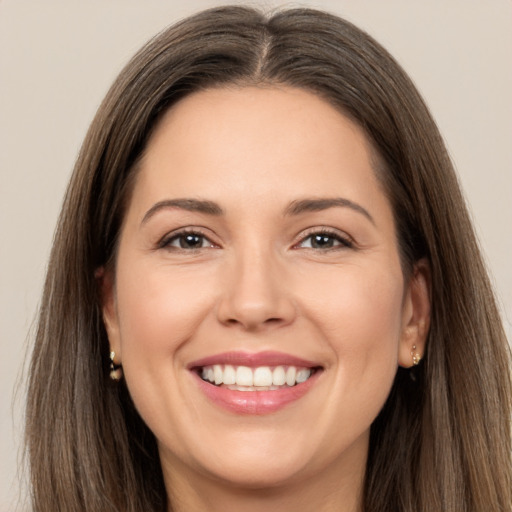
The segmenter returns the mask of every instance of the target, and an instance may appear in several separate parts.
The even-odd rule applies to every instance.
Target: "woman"
[[[509,352],[493,296],[452,166],[433,120],[409,79],[382,47],[351,24],[327,14],[310,10],[289,10],[268,17],[248,8],[230,7],[202,12],[161,33],[134,57],[112,87],[89,130],[66,196],[49,267],[32,365],[27,415],[27,436],[35,510],[260,510],[421,511],[444,510],[471,511],[510,510],[511,496]]]

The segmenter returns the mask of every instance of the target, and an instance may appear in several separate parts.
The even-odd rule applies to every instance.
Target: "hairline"
[[[374,174],[378,186],[389,202],[392,212],[394,236],[404,279],[404,288],[412,272],[415,261],[409,261],[405,254],[401,241],[396,218],[397,214],[390,187],[386,179],[389,172],[388,165],[377,148],[375,142],[363,125],[342,105],[338,104],[321,91],[314,88],[288,83],[284,81],[277,81],[263,78],[258,80],[251,77],[245,79],[235,79],[228,81],[209,84],[190,91],[169,104],[164,109],[149,127],[145,143],[135,160],[128,170],[120,195],[121,199],[121,220],[114,244],[104,266],[115,277],[116,264],[120,245],[120,240],[130,203],[151,142],[155,133],[161,125],[167,115],[171,111],[182,101],[201,92],[220,90],[237,91],[253,87],[265,90],[296,90],[309,93],[324,101],[356,126],[362,132],[368,153],[370,166]]]

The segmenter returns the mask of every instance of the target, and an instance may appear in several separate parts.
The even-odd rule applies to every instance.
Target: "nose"
[[[228,271],[229,275],[225,276],[223,280],[221,297],[217,309],[218,320],[225,325],[236,326],[245,330],[255,332],[290,324],[296,316],[296,307],[291,296],[291,291],[283,264],[279,262],[277,257],[273,257],[270,250],[246,251],[245,255],[240,255],[232,261]]]

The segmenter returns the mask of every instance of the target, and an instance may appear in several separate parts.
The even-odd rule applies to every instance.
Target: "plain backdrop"
[[[18,497],[27,495],[18,478],[18,460],[23,428],[23,405],[26,375],[21,370],[30,348],[33,325],[56,221],[65,187],[86,129],[109,85],[133,53],[151,36],[174,21],[203,8],[217,6],[220,2],[201,0],[82,0],[0,0],[0,447],[0,512],[15,511]],[[299,2],[236,2],[271,8],[277,6],[310,6],[325,9],[348,18],[377,38],[407,70],[426,99],[438,123],[459,174],[496,287],[509,339],[512,327],[512,0],[431,0],[422,2],[409,0],[307,1]],[[22,500],[19,510],[27,510]]]

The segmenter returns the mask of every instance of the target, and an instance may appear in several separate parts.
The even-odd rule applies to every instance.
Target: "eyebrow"
[[[218,216],[224,213],[221,207],[216,203],[211,201],[185,198],[183,199],[174,199],[164,200],[156,203],[147,211],[142,220],[141,224],[145,223],[158,212],[162,210],[175,208],[193,212],[197,212],[212,215]]]
[[[292,201],[285,210],[283,214],[294,216],[309,212],[316,212],[335,207],[345,207],[363,215],[371,222],[375,225],[375,221],[369,212],[363,207],[357,203],[345,198],[317,198],[313,199],[305,199]],[[164,209],[175,208],[195,212],[203,213],[209,215],[219,216],[224,214],[223,209],[216,203],[212,201],[187,198],[170,199],[157,202],[147,211],[143,218],[141,224],[145,223],[158,212]]]
[[[371,223],[375,225],[375,220],[367,210],[357,203],[345,198],[316,198],[314,199],[307,199],[292,201],[285,211],[285,215],[297,215],[308,212],[315,212],[324,210],[335,207],[342,207],[351,209],[356,212],[361,214],[367,218]]]

